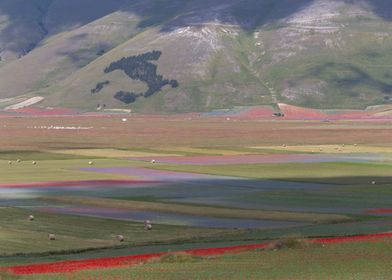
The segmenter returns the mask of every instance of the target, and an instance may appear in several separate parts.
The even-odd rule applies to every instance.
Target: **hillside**
[[[38,106],[70,107],[85,110],[112,108],[130,108],[135,111],[154,112],[174,112],[205,111],[236,106],[259,105],[281,102],[299,106],[319,108],[359,108],[392,102],[392,27],[391,4],[385,0],[350,1],[304,0],[215,0],[211,1],[149,0],[144,1],[126,0],[110,1],[98,0],[33,0],[26,3],[21,0],[0,0],[0,107],[5,107],[32,97],[41,97]],[[151,60],[144,58],[158,51],[160,56]],[[18,35],[12,29],[29,36]],[[115,69],[107,70],[117,62]]]

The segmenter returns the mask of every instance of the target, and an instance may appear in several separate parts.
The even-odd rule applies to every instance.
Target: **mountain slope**
[[[120,9],[130,2],[126,0],[106,1],[98,0],[98,6],[96,0],[31,0],[27,1],[23,0],[0,0],[0,56],[2,61],[11,61],[18,57],[24,56],[39,45],[41,41],[50,36],[65,31],[69,31],[75,28],[82,26]]]
[[[200,111],[244,105],[267,104],[278,102],[321,108],[363,108],[369,105],[390,103],[392,99],[392,39],[392,25],[388,8],[392,5],[387,1],[301,0],[297,1],[281,0],[227,0],[201,1],[153,0],[139,1],[125,0],[116,7],[100,7],[99,11],[111,11],[105,16],[91,22],[99,13],[77,20],[77,16],[69,22],[85,22],[82,26],[65,24],[60,17],[57,24],[49,24],[47,38],[36,48],[23,57],[0,67],[0,98],[41,96],[45,98],[40,104],[46,106],[72,107],[87,110],[107,108],[131,108],[137,111],[162,111],[171,112]],[[76,1],[52,0],[65,6],[76,7],[76,2],[82,2],[87,6],[88,0]],[[146,62],[143,57],[154,51],[159,51],[159,58]],[[115,61],[122,65],[114,71],[104,71]],[[78,15],[83,14],[83,4]],[[169,81],[176,81],[175,87]],[[51,3],[50,8],[54,9],[55,5]]]
[[[2,97],[10,97],[27,93],[36,89],[43,89],[67,77],[75,71],[83,67],[104,53],[136,34],[138,31],[137,25],[138,21],[136,17],[122,12],[116,12],[98,20],[71,31],[52,36],[41,43],[40,47],[33,50],[27,55],[0,68],[0,93]]]

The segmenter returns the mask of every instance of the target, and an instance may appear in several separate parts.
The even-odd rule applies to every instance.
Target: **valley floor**
[[[69,116],[22,118],[2,117],[0,145],[0,185],[0,267],[28,264],[124,256],[276,242],[294,236],[299,240],[317,237],[346,236],[390,232],[392,228],[392,124],[390,120],[310,121],[290,120],[254,120],[173,116],[134,116],[102,116]],[[95,272],[91,271],[68,275],[26,276],[26,279],[88,279],[105,275],[106,279],[126,279],[129,275],[136,279],[185,279],[185,271],[195,271],[194,279],[327,279],[387,279],[390,272],[385,263],[390,262],[390,237],[381,239],[347,243],[274,250],[259,250],[210,258],[187,258],[168,262],[165,258],[143,265]],[[151,220],[154,228],[150,231],[144,230],[144,220]],[[54,127],[89,128],[85,129],[50,129]],[[48,240],[48,234],[54,234],[56,240]],[[0,278],[15,277],[3,274]]]

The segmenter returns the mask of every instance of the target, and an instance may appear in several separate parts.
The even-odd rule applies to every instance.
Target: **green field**
[[[98,127],[81,133],[25,130],[25,126],[48,125],[53,121],[46,118],[28,119],[5,119],[5,133],[16,140],[1,139],[0,172],[0,266],[133,255],[146,253],[179,251],[196,248],[210,248],[269,242],[295,234],[304,238],[322,236],[343,236],[391,231],[392,219],[387,210],[391,208],[392,164],[390,158],[390,137],[392,132],[388,123],[379,123],[370,131],[368,123],[354,122],[262,122],[256,121],[234,122],[178,119],[174,116],[148,119],[138,117],[126,123],[120,122],[118,117],[104,118],[59,118],[54,121],[63,125]],[[15,279],[61,279],[68,277],[80,279],[102,275],[103,279],[123,279],[129,276],[138,279],[182,279],[192,271],[193,279],[287,279],[289,275],[294,279],[312,278],[317,279],[381,279],[390,272],[382,263],[391,259],[387,250],[391,245],[389,240],[372,243],[356,243],[331,245],[324,248],[312,247],[296,250],[260,251],[222,256],[177,264],[160,261],[140,266],[93,272],[81,272],[74,275],[15,277]],[[251,155],[269,158],[299,158],[296,162],[256,163],[211,164],[207,161],[216,156],[233,158]],[[206,160],[206,164],[165,163],[163,159],[182,159]],[[346,144],[344,153],[335,155],[337,143],[358,143],[357,146]],[[153,231],[145,231],[143,224],[144,219],[153,219]],[[329,156],[339,156],[343,161],[317,162]],[[315,156],[315,162],[302,162],[301,157]],[[366,269],[364,256],[374,251]],[[57,235],[55,241],[47,240],[50,233]],[[124,242],[117,241],[116,235],[124,235]],[[348,256],[358,256],[341,264]],[[28,221],[29,215],[35,215],[35,221]],[[150,158],[156,158],[158,162],[152,163]],[[322,152],[311,151],[322,147]],[[386,213],[377,212],[387,208]]]
[[[21,256],[26,255],[27,257],[36,255],[47,256],[55,254],[70,254],[94,249],[144,245],[152,243],[169,243],[184,242],[193,240],[196,238],[213,237],[232,233],[232,230],[206,229],[199,229],[195,228],[157,225],[156,230],[146,233],[142,223],[87,217],[68,216],[39,212],[39,213],[17,208],[3,207],[0,210],[1,229],[0,250],[0,264],[8,261],[6,256]],[[56,234],[56,241],[49,241],[47,237],[49,233]],[[120,234],[124,236],[125,241],[120,243],[115,237]],[[34,214],[35,220],[30,222],[28,218],[30,214]]]
[[[392,257],[391,253],[392,245],[391,240],[380,240],[380,241],[333,244],[329,244],[324,247],[316,245],[301,249],[263,250],[258,250],[246,253],[224,255],[211,258],[179,258],[175,259],[163,258],[144,265],[140,265],[128,268],[120,268],[108,270],[89,271],[67,275],[47,275],[18,277],[14,279],[33,280],[38,279],[47,280],[51,279],[269,279],[326,279],[337,279],[341,280],[350,279],[376,279],[385,280],[389,279],[392,272],[390,264]]]
[[[340,184],[347,184],[370,183],[377,178],[381,177],[383,181],[392,183],[391,173],[392,171],[392,163],[341,163],[337,162],[335,163],[299,163],[265,164],[245,164],[215,165],[164,165],[166,164],[155,165],[154,168],[179,171],[184,172],[194,172],[208,174],[258,179],[274,179],[294,181],[324,182]]]
[[[97,174],[78,170],[79,168],[88,167],[91,160],[91,158],[87,159],[63,159],[51,159],[53,154],[49,154],[48,158],[43,157],[46,154],[38,154],[38,156],[29,156],[25,158],[23,153],[21,153],[22,157],[20,157],[23,161],[19,163],[15,162],[19,157],[7,154],[7,158],[15,161],[10,165],[7,160],[0,160],[0,166],[7,172],[1,173],[1,182],[5,183],[18,182],[34,182],[51,181],[78,180],[121,179],[126,179],[122,176],[113,174]],[[93,157],[94,166],[106,167],[107,166],[124,166],[129,165],[129,162],[120,161],[115,159],[94,159]],[[31,164],[36,160],[36,165]],[[58,157],[56,153],[54,157]]]
[[[151,210],[160,212],[164,212],[202,216],[224,218],[251,219],[283,221],[298,221],[316,223],[346,222],[352,220],[348,217],[343,215],[338,215],[328,214],[295,212],[273,211],[250,210],[244,209],[236,209],[189,205],[184,204],[166,203],[124,200],[95,198],[57,196],[59,197],[43,197],[43,199],[52,202],[68,203],[90,205],[101,207],[113,207],[126,209],[145,210]]]

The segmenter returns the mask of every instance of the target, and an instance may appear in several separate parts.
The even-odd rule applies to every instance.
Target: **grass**
[[[351,27],[346,28],[344,37],[347,41],[345,47],[339,51],[327,49],[321,53],[315,46],[323,41],[317,34],[311,40],[315,45],[302,54],[298,54],[294,57],[286,60],[282,63],[277,63],[269,68],[266,72],[267,79],[273,83],[280,91],[284,91],[283,80],[289,81],[293,90],[298,94],[295,99],[286,99],[282,96],[285,101],[308,107],[321,108],[364,108],[368,105],[383,103],[383,97],[389,95],[388,91],[390,84],[386,78],[387,72],[385,68],[391,64],[391,56],[385,50],[390,48],[391,41],[387,40],[382,44],[369,44],[374,38],[373,31],[367,31],[370,26],[374,28],[378,25],[373,22],[361,26],[361,30]],[[319,94],[305,96],[301,94],[301,87],[297,87],[300,83],[316,84],[321,81],[325,84],[318,90]]]
[[[79,159],[75,159],[76,155],[72,156],[51,153],[29,152],[5,152],[0,154],[0,158],[7,159],[7,160],[0,160],[0,163],[7,172],[0,175],[0,179],[4,182],[56,181],[60,179],[65,180],[117,179],[131,178],[129,176],[81,171],[77,169],[88,167],[89,159],[94,159],[94,167],[120,167],[142,165],[157,169],[208,174],[260,179],[284,179],[304,181],[308,181],[351,184],[349,183],[363,183],[366,179],[369,183],[378,177],[385,177],[384,181],[388,182],[392,169],[392,165],[387,163],[296,163],[274,164],[244,164],[196,166],[165,164],[158,164],[153,166],[142,163],[136,163],[129,161],[110,159],[100,159],[94,157],[105,153],[105,149],[101,154],[98,152],[86,151],[85,155],[90,154],[91,158]],[[21,163],[8,164],[8,160],[12,160],[16,161],[16,159],[22,159]],[[32,161],[37,161],[37,165],[31,165]],[[124,154],[134,153],[125,151]],[[75,153],[71,150],[69,153]]]
[[[8,160],[15,161],[19,159],[23,161],[52,160],[61,160],[74,159],[97,158],[97,155],[92,154],[90,157],[85,156],[81,155],[63,154],[56,153],[52,152],[32,151],[3,151],[5,152],[0,152],[0,160]]]
[[[176,279],[266,279],[270,280],[279,279],[329,279],[333,280],[390,279],[392,269],[389,264],[392,260],[392,242],[389,238],[384,240],[355,242],[351,243],[329,244],[325,247],[319,246],[296,249],[287,248],[275,251],[267,250],[258,250],[244,253],[223,255],[215,258],[205,258],[196,262],[192,259],[171,262],[157,261],[138,266],[94,271],[86,271],[68,275],[62,274],[26,276],[18,278],[23,280],[48,279],[54,280],[67,279]]]
[[[227,230],[216,235],[207,235],[204,237],[195,237],[191,240],[186,241],[182,240],[178,240],[154,243],[124,245],[103,249],[75,250],[72,252],[68,252],[53,254],[44,253],[40,254],[34,254],[18,255],[0,258],[0,265],[7,266],[35,263],[44,263],[76,259],[78,260],[109,257],[124,256],[165,252],[177,252],[191,249],[210,248],[214,248],[270,242],[277,240],[284,240],[291,236],[298,237],[315,237],[344,236],[360,234],[365,234],[390,231],[391,219],[374,219],[342,224],[302,226],[294,228],[272,229],[265,230],[261,229],[239,230],[231,231]]]
[[[2,183],[14,183],[52,181],[65,181],[69,180],[73,181],[80,180],[93,180],[116,179],[131,179],[131,177],[112,174],[97,173],[77,170],[79,169],[89,167],[89,163],[90,159],[70,159],[64,160],[40,159],[42,160],[34,159],[38,162],[34,166],[31,161],[23,157],[19,157],[24,160],[20,163],[15,162],[9,166],[8,161],[0,160],[0,165],[5,172],[0,175],[0,179]],[[132,163],[124,161],[111,159],[94,159],[93,162],[96,167],[128,166]],[[13,153],[12,159],[16,159]],[[38,154],[38,157],[43,154]]]
[[[155,152],[131,151],[124,150],[108,149],[67,149],[65,150],[55,150],[51,152],[53,153],[63,155],[69,155],[71,158],[73,154],[75,156],[94,157],[117,158],[135,157],[139,157],[160,156],[180,156],[177,154],[168,154]]]
[[[173,253],[162,256],[158,261],[160,263],[186,263],[199,262],[203,260],[203,259],[204,258],[195,256],[185,253],[180,253],[182,252],[178,253]]]
[[[35,253],[43,256],[58,253],[75,253],[82,250],[123,246],[133,246],[151,243],[172,243],[204,237],[213,236],[230,233],[232,230],[206,229],[201,229],[186,227],[176,226],[154,225],[154,230],[146,232],[142,223],[86,217],[70,216],[30,211],[18,208],[2,207],[0,210],[0,256],[11,256],[17,254],[21,256]],[[122,234],[125,238],[125,242],[121,243],[116,240],[116,234]],[[56,241],[49,241],[47,236],[50,232],[56,235]],[[28,221],[27,217],[33,213],[35,217],[35,221]]]
[[[244,164],[222,165],[210,165],[206,166],[200,165],[184,165],[162,164],[154,165],[153,168],[164,170],[171,170],[183,172],[193,172],[197,173],[240,177],[244,178],[265,179],[272,179],[300,181],[307,181],[325,183],[350,184],[369,182],[369,185],[376,177],[385,177],[387,181],[391,181],[392,164],[384,163],[342,163],[337,162],[333,163],[293,163],[271,164]]]
[[[324,209],[330,212],[336,211],[345,212],[341,209],[347,209],[347,211],[357,211],[362,212],[368,208],[375,208],[390,207],[391,193],[374,191],[372,192],[368,191],[362,192],[356,190],[352,191],[352,187],[344,187],[342,188],[334,188],[319,190],[297,190],[295,191],[282,189],[269,191],[257,192],[242,195],[238,197],[238,201],[242,201],[244,204],[257,202],[263,205],[270,206],[274,205],[294,209],[302,209],[310,212],[313,209]]]
[[[281,221],[296,221],[316,223],[345,222],[352,220],[344,215],[325,214],[277,211],[272,211],[252,210],[240,209],[220,208],[208,206],[194,206],[181,204],[138,201],[107,199],[102,198],[56,196],[42,198],[51,202],[70,203],[89,205],[101,207],[112,207],[126,209],[145,210],[190,215],[213,217],[221,218],[244,219],[274,220]]]
[[[256,147],[252,148],[269,149],[280,151],[293,152],[315,153],[326,154],[342,154],[349,153],[347,154],[366,153],[392,153],[392,147],[373,146],[361,145],[353,145],[355,144],[348,145],[343,143],[339,145],[308,145],[282,146]]]

